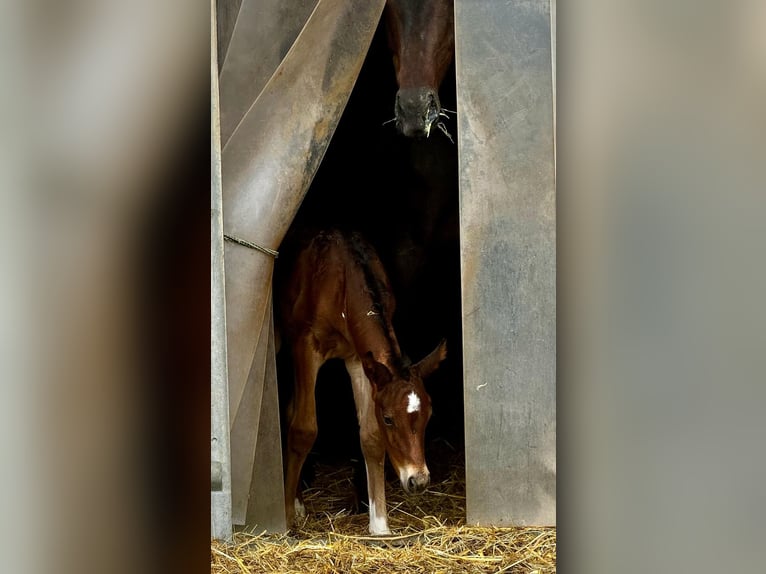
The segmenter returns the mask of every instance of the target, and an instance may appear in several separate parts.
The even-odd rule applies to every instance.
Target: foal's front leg
[[[285,509],[288,528],[294,525],[296,516],[300,517],[305,516],[305,510],[299,492],[299,478],[302,467],[317,435],[315,392],[316,378],[323,358],[315,351],[310,338],[304,337],[295,342],[292,349],[295,369],[294,394],[291,406],[287,442],[285,484]]]
[[[346,367],[352,382],[360,429],[360,437],[363,454],[365,458],[369,500],[369,530],[372,535],[387,535],[391,534],[388,524],[385,496],[385,479],[384,475],[385,453],[385,448],[375,415],[371,384],[364,373],[361,361],[356,358],[346,360]]]

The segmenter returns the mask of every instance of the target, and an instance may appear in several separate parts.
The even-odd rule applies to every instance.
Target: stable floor
[[[465,525],[465,484],[462,452],[451,451],[447,446],[434,459],[432,473],[435,480],[422,496],[408,498],[395,480],[387,483],[387,500],[390,526],[394,534],[390,537],[372,538],[367,535],[368,516],[364,505],[358,505],[353,484],[353,466],[317,465],[313,482],[304,493],[307,517],[297,528],[285,534],[260,534],[256,526],[251,532],[237,532],[231,543],[213,542],[211,546],[211,573],[279,572],[287,574],[355,572],[383,574],[408,572],[449,573],[552,573],[556,571],[556,529],[531,527],[499,528],[470,527]]]

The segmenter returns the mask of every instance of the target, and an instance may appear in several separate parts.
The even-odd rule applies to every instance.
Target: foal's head
[[[386,14],[389,43],[393,53],[394,64],[399,90],[397,94],[395,108],[396,124],[401,133],[409,137],[428,136],[432,126],[438,120],[441,109],[438,93],[439,87],[454,56],[454,27],[453,0],[387,0]]]
[[[431,414],[431,401],[422,380],[435,371],[442,360],[446,359],[446,342],[442,341],[436,349],[418,363],[402,370],[398,373],[394,373],[386,366],[376,361],[369,352],[363,359],[364,370],[373,387],[373,395],[375,406],[375,414],[389,458],[397,473],[404,490],[409,493],[420,493],[428,486],[430,474],[425,461],[424,446],[425,429]]]

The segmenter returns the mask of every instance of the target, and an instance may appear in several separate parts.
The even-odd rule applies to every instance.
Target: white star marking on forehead
[[[408,400],[407,413],[413,413],[419,411],[420,407],[420,400],[417,394],[413,390],[408,396]]]

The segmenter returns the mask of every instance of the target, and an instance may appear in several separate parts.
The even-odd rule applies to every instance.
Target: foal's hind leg
[[[305,516],[305,509],[299,497],[298,490],[301,469],[313,445],[317,435],[315,388],[317,374],[322,363],[322,357],[314,350],[310,336],[299,338],[292,346],[295,375],[294,386],[294,395],[289,410],[290,416],[287,441],[285,487],[285,507],[288,527],[293,525],[296,515]]]
[[[361,361],[356,357],[345,361],[346,367],[352,382],[360,429],[360,439],[366,465],[369,497],[369,530],[372,535],[390,535],[387,518],[384,469],[385,459],[385,448],[375,415],[371,384],[364,373]]]

